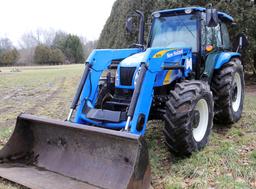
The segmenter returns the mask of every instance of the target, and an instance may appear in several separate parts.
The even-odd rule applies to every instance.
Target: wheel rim
[[[197,112],[197,116],[193,119],[197,120],[196,123],[193,124],[193,136],[196,141],[199,142],[203,139],[207,130],[209,117],[209,110],[208,105],[205,99],[200,99],[197,103],[195,107],[195,111]]]
[[[232,108],[234,112],[237,112],[240,106],[242,94],[242,89],[241,78],[239,74],[239,73],[236,72],[234,78],[232,93]]]

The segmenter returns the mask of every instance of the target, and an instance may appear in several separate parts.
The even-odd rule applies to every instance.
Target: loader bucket
[[[148,153],[145,141],[142,137],[124,132],[110,130],[89,126],[60,121],[46,119],[26,114],[21,114],[17,119],[16,127],[10,139],[0,152],[0,177],[4,178],[29,188],[44,189],[78,189],[82,188],[89,189],[95,189],[99,188],[110,189],[145,189],[149,188],[150,182],[150,170]]]

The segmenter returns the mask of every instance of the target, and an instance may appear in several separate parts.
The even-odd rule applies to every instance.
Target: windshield
[[[191,15],[180,15],[167,17],[163,17],[155,18],[155,19],[152,30],[152,36],[150,42],[150,47],[169,48],[182,48],[186,47],[191,48],[193,52],[197,52],[197,24],[196,17],[197,16],[189,14]]]

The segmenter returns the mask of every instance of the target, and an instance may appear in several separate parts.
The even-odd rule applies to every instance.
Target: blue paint
[[[228,62],[234,57],[240,57],[241,55],[240,53],[232,52],[221,52],[217,58],[217,60],[215,60],[215,64],[214,68],[217,69],[221,68],[223,64],[227,63]]]
[[[153,15],[157,13],[163,14],[174,13],[184,13],[186,9],[187,10],[189,9],[196,12],[205,12],[206,10],[206,8],[200,7],[183,7],[185,8],[181,8],[169,9],[165,10],[157,11],[152,14]],[[226,20],[227,21],[232,22],[234,21],[233,17],[232,17],[229,15],[223,12],[218,12],[218,15],[220,19],[224,21]]]
[[[142,87],[131,123],[131,128],[130,132],[134,134],[144,135],[154,93],[154,87],[163,85],[163,82],[168,71],[162,69],[163,64],[169,64],[182,65],[186,66],[186,60],[192,57],[192,53],[190,48],[177,49],[159,48],[148,48],[145,52],[141,53],[141,50],[137,49],[107,50],[97,50],[93,51],[89,57],[86,62],[92,65],[89,75],[85,83],[80,99],[80,103],[77,108],[77,110],[74,121],[81,124],[91,124],[95,126],[114,129],[120,129],[125,127],[125,121],[118,123],[109,123],[92,120],[88,119],[83,111],[85,104],[90,108],[94,108],[96,101],[98,86],[97,84],[103,71],[106,70],[111,63],[112,60],[119,59],[124,59],[118,66],[117,71],[118,73],[121,66],[126,67],[132,66],[137,68],[136,69],[132,82],[132,86],[121,86],[119,82],[115,84],[117,88],[130,89],[134,89],[134,81],[136,73],[139,69],[141,61],[147,63],[148,70],[146,73]],[[185,69],[183,75],[181,71],[175,70],[173,72],[170,76],[170,80],[173,81],[177,79],[182,77],[186,77],[192,69]],[[144,114],[146,120],[142,130],[138,132],[136,128],[138,118],[140,114]],[[159,52],[163,50],[167,51],[160,57],[153,57]],[[128,60],[132,58],[132,61]]]

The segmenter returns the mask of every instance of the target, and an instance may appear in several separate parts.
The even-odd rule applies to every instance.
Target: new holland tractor
[[[239,52],[246,43],[246,38],[242,36],[238,38],[238,45],[232,49],[229,37],[228,29],[234,22],[231,16],[212,8],[190,7],[158,11],[152,14],[152,24],[148,39],[147,45],[144,45],[144,16],[142,12],[136,10],[136,15],[139,19],[138,42],[126,49],[108,49],[94,50],[86,61],[83,75],[66,121],[52,120],[22,113],[17,119],[16,127],[10,139],[0,152],[0,176],[4,178],[31,188],[66,188],[145,189],[150,187],[150,170],[148,152],[144,137],[147,127],[147,122],[152,119],[163,119],[165,123],[163,132],[166,139],[166,143],[171,153],[181,156],[187,156],[194,152],[202,149],[207,143],[214,122],[222,124],[231,124],[239,120],[243,109],[244,91],[244,76],[241,56]],[[134,28],[133,16],[127,19],[126,26],[127,31],[131,32]]]

